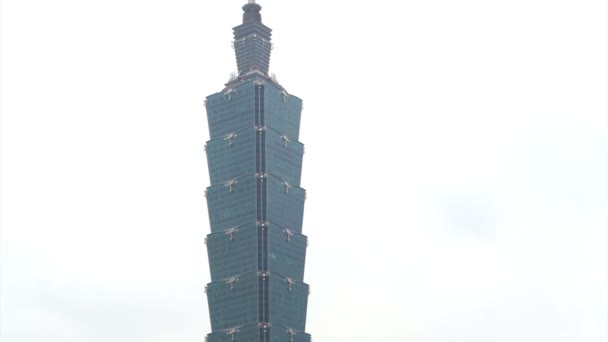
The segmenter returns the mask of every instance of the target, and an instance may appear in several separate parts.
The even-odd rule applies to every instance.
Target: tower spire
[[[262,8],[255,0],[248,0],[248,3],[243,6],[243,20],[242,24],[234,28],[234,44],[239,74],[239,76],[252,72],[257,71],[267,76],[269,68],[270,56],[272,46],[271,41],[271,29],[263,24],[260,12]]]
[[[245,5],[243,7],[244,12],[243,17],[243,24],[256,21],[261,23],[261,16],[260,12],[262,8],[260,5],[255,2],[255,0],[249,0],[249,2]]]

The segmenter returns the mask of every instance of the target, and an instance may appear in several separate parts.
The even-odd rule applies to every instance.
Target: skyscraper
[[[259,5],[253,0],[243,6],[243,23],[234,28],[234,42],[238,71],[221,92],[208,96],[206,104],[210,136],[206,149],[211,184],[206,193],[211,230],[206,239],[212,281],[206,287],[212,331],[207,337],[208,342],[231,341],[298,342],[311,341],[305,330],[309,286],[303,282],[307,237],[302,234],[303,209],[306,195],[300,184],[304,146],[298,141],[302,103],[300,99],[290,94],[268,73],[271,49],[271,29],[262,23]]]

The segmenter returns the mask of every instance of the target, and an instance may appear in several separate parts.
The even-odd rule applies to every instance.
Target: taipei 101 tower
[[[304,281],[304,272],[307,238],[302,232],[303,215],[306,192],[300,185],[304,146],[299,140],[299,130],[302,107],[302,100],[287,92],[268,72],[272,46],[270,29],[262,23],[261,6],[253,0],[243,6],[243,23],[234,28],[234,46],[238,68],[238,75],[234,75],[221,92],[208,96],[206,102],[210,140],[205,144],[211,184],[207,189],[206,194],[211,231],[205,240],[207,246],[211,277],[211,281],[205,288],[208,301],[212,332],[207,335],[207,342],[309,342],[311,337],[305,331],[309,287]]]

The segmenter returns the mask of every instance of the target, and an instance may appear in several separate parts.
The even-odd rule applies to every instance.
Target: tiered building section
[[[207,97],[206,103],[210,135],[206,148],[211,184],[206,192],[211,230],[206,239],[212,280],[206,287],[212,331],[207,337],[208,342],[240,341],[289,342],[309,342],[311,337],[305,331],[306,316],[309,287],[304,281],[304,271],[307,237],[302,234],[303,211],[306,194],[300,185],[304,146],[298,141],[302,101],[289,93],[268,75],[271,46],[271,29],[262,24],[259,5],[251,1],[244,7],[243,24],[234,29],[234,43],[239,71],[238,76],[227,84],[222,92]]]

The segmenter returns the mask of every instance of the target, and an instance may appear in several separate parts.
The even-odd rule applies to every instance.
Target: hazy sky
[[[263,21],[274,30],[271,69],[288,91],[304,99],[301,139],[306,145],[302,185],[308,190],[304,229],[310,240],[305,279],[311,286],[307,328],[316,342],[416,341],[421,342],[605,342],[608,338],[608,160],[607,3],[602,0],[531,0],[293,1],[261,0]],[[243,0],[217,1],[191,0],[2,0],[0,7],[1,164],[0,342],[200,342],[210,329],[203,286],[210,280],[204,238],[209,229],[204,190],[209,183],[203,146],[208,137],[203,97],[220,90],[237,66],[230,45],[233,26],[240,24]]]

